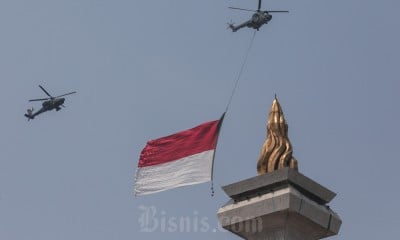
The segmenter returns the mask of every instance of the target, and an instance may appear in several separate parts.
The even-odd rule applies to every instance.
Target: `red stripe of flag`
[[[176,133],[172,135],[149,141],[141,153],[138,165],[139,168],[142,167],[152,166],[165,163],[170,162],[189,156],[210,150],[215,149],[217,141],[220,123],[223,117],[219,120],[207,122],[193,128]]]

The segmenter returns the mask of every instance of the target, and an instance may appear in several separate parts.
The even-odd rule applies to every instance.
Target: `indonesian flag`
[[[213,161],[215,153],[219,131],[224,115],[218,120],[207,122],[190,129],[179,132],[172,135],[149,141],[142,151],[139,160],[135,186],[135,195],[145,195],[179,187],[207,182],[212,180]]]

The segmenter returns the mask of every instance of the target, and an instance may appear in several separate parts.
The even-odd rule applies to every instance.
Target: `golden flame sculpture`
[[[292,155],[292,146],[288,137],[288,126],[284,117],[282,109],[275,95],[275,98],[272,104],[269,114],[267,125],[267,135],[266,140],[262,148],[260,157],[259,158],[257,166],[258,175],[260,175],[280,169],[285,167],[289,167],[298,170],[298,164],[296,159]]]

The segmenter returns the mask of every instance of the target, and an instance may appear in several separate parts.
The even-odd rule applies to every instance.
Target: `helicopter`
[[[39,86],[44,93],[48,96],[48,98],[34,99],[29,100],[29,102],[36,101],[43,101],[41,109],[34,113],[34,110],[32,106],[32,108],[27,110],[27,112],[24,116],[28,118],[28,121],[33,119],[38,115],[44,112],[49,111],[55,109],[57,111],[61,110],[61,107],[64,107],[65,98],[61,98],[64,96],[76,93],[75,91],[64,94],[54,97],[47,92],[40,84]]]
[[[254,28],[258,31],[261,26],[268,23],[272,18],[272,15],[269,13],[287,13],[290,11],[272,11],[264,10],[266,11],[261,11],[261,4],[262,0],[258,0],[258,8],[257,10],[243,9],[244,8],[228,7],[231,9],[255,12],[251,18],[251,19],[243,23],[236,26],[235,27],[233,23],[228,24],[230,29],[234,32],[244,27]]]

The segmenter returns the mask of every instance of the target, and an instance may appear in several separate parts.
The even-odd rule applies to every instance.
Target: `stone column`
[[[272,172],[231,184],[223,187],[224,192],[232,199],[218,210],[218,218],[220,223],[223,228],[245,239],[252,240],[315,240],[320,239],[338,234],[341,224],[341,220],[339,216],[329,208],[328,203],[334,198],[336,194],[295,170],[288,168],[283,169]]]

